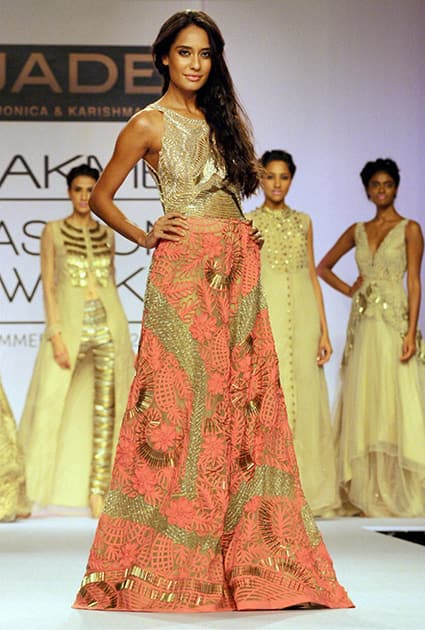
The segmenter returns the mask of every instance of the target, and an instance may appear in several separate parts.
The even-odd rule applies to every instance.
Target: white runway
[[[136,628],[170,630],[260,630],[302,630],[318,628],[329,630],[369,629],[425,630],[425,547],[377,533],[368,528],[412,529],[425,530],[425,519],[341,519],[319,523],[334,562],[339,579],[343,583],[358,608],[351,610],[322,610],[193,614],[187,615],[77,611],[70,608],[73,598],[83,574],[89,548],[96,523],[89,518],[57,516],[53,517],[40,516],[13,524],[0,524],[0,581],[1,587],[0,628],[6,630],[124,630]]]

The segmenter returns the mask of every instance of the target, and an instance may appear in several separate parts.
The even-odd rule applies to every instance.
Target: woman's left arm
[[[408,315],[408,330],[403,342],[400,360],[406,363],[416,352],[416,334],[421,298],[421,283],[420,274],[424,245],[424,241],[421,229],[418,223],[414,221],[409,221],[406,228],[407,275]]]
[[[322,292],[316,271],[314,255],[313,238],[313,232],[311,220],[309,222],[307,234],[307,248],[308,264],[311,281],[314,289],[319,311],[321,334],[319,344],[317,358],[317,364],[321,366],[328,362],[331,356],[333,350],[330,342],[327,323]]]

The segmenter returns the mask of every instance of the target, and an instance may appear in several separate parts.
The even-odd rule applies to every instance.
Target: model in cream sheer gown
[[[420,267],[423,249],[423,238],[419,224],[400,216],[393,205],[400,179],[397,165],[390,159],[380,159],[366,164],[361,174],[369,199],[376,205],[376,217],[370,221],[353,224],[341,237],[320,263],[319,270],[324,280],[353,299],[341,371],[342,383],[335,415],[339,481],[346,514],[361,513],[373,517],[391,516],[410,517],[425,515],[425,345],[417,326],[420,296]],[[352,287],[332,273],[333,265],[353,246],[360,276]],[[403,284],[407,270],[407,295]]]
[[[285,151],[273,150],[265,153],[260,160],[263,169],[262,182],[265,198],[263,205],[249,215],[264,237],[264,245],[261,252],[261,278],[267,301],[273,334],[279,361],[280,380],[284,391],[288,418],[292,430],[302,486],[313,513],[317,516],[332,516],[339,505],[336,475],[336,461],[327,388],[323,366],[330,358],[332,349],[329,339],[321,291],[315,270],[311,220],[307,214],[293,210],[285,202],[296,168],[291,155]]]
[[[90,507],[93,516],[99,515],[103,505],[103,498],[109,483],[115,444],[133,373],[133,356],[126,317],[120,302],[115,282],[114,259],[114,233],[91,217],[88,200],[99,173],[87,165],[79,165],[68,174],[68,190],[73,206],[73,213],[67,218],[47,223],[41,238],[41,259],[43,291],[47,327],[41,343],[19,429],[20,441],[24,449],[28,497],[39,506]]]

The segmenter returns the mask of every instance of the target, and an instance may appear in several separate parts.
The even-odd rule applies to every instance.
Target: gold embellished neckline
[[[185,115],[172,108],[159,104],[157,105],[151,105],[152,108],[156,109],[160,110],[158,111],[164,110],[182,118],[189,121],[198,122],[208,125],[208,122],[203,118],[196,118]]]
[[[283,208],[273,209],[269,207],[265,204],[263,204],[260,209],[274,216],[283,216],[285,217],[290,215],[293,211],[289,206],[285,205]]]
[[[81,233],[88,229],[90,233],[96,232],[100,229],[100,225],[99,223],[95,221],[93,225],[85,227],[78,227],[72,224],[68,219],[69,218],[64,218],[63,221],[66,227],[76,232]]]
[[[259,207],[253,214],[254,224],[264,237],[264,243],[261,253],[262,260],[266,268],[275,272],[291,273],[308,267],[307,250],[307,236],[309,221],[308,215],[299,212],[288,207],[277,210],[273,210],[264,205]]]

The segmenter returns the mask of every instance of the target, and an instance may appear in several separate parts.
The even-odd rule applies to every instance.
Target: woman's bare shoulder
[[[418,221],[411,219],[407,218],[405,219],[407,222],[406,229],[410,230],[413,233],[417,233],[422,232],[421,226]]]
[[[120,143],[126,146],[128,144],[140,147],[145,147],[151,150],[157,150],[161,146],[161,142],[164,131],[164,127],[163,118],[161,112],[151,109],[145,109],[139,111],[131,117],[119,135]]]
[[[417,221],[410,219],[406,219],[407,222],[406,227],[406,234],[407,238],[424,240],[423,239],[423,235],[422,230],[420,225]]]
[[[129,120],[126,126],[130,126],[135,130],[146,133],[147,132],[155,132],[163,130],[163,114],[158,110],[146,108],[137,112]]]

